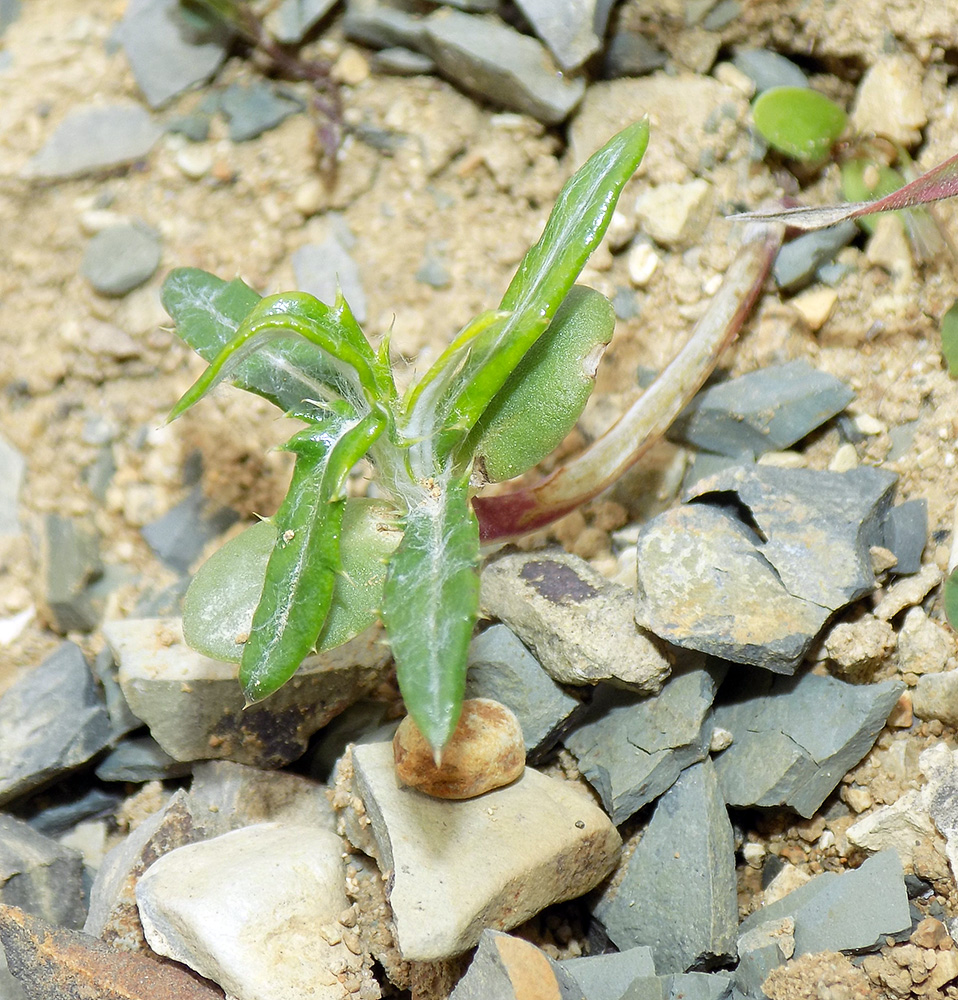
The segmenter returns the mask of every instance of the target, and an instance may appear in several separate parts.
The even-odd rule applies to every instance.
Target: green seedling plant
[[[372,347],[340,294],[331,306],[299,291],[262,297],[237,278],[229,282],[192,267],[174,270],[163,285],[163,301],[180,337],[210,364],[172,410],[170,420],[180,415],[224,379],[266,398],[305,424],[284,446],[296,459],[287,496],[276,513],[232,539],[199,569],[184,600],[184,634],[194,648],[218,659],[240,662],[239,678],[249,704],[267,697],[290,679],[309,653],[335,648],[380,618],[385,626],[406,708],[438,757],[456,726],[463,698],[468,647],[478,615],[481,546],[538,529],[600,493],[640,457],[696,392],[758,297],[784,228],[766,224],[750,227],[719,291],[683,349],[659,378],[602,438],[543,481],[509,483],[499,495],[482,495],[483,486],[523,475],[556,448],[577,420],[594,385],[595,366],[615,326],[611,305],[599,292],[573,284],[606,230],[620,192],[640,162],[648,141],[648,123],[643,120],[621,131],[583,165],[563,187],[539,241],[527,252],[497,308],[473,318],[418,381],[400,394],[390,364],[388,340]],[[373,471],[377,499],[346,496],[349,473],[365,456]]]

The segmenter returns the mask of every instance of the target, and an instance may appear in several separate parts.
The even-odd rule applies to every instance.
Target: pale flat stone
[[[704,232],[712,216],[714,207],[714,189],[707,181],[699,178],[687,183],[664,183],[645,191],[636,199],[635,210],[643,232],[659,243],[670,248],[681,248],[690,246],[697,242]]]
[[[802,317],[812,332],[820,329],[829,317],[838,299],[838,294],[835,289],[824,286],[814,286],[799,293],[791,299],[791,305]]]
[[[170,852],[153,864],[138,882],[136,896],[146,938],[155,952],[183,963],[222,986],[229,996],[242,1000],[342,1000],[343,988],[332,970],[361,967],[361,960],[346,947],[337,917],[350,905],[346,896],[341,840],[328,830],[269,823],[252,826]]]
[[[363,812],[348,807],[341,816],[347,836],[356,847],[376,858],[385,878],[393,915],[395,940],[404,960],[431,961],[459,954],[477,944],[484,928],[504,930],[520,924],[549,904],[583,895],[601,881],[616,863],[621,839],[606,815],[579,788],[529,769],[514,783],[474,799],[459,801],[438,800],[397,783],[391,743],[373,743],[353,748],[349,795],[361,801]]]
[[[923,67],[913,55],[896,54],[879,57],[867,71],[859,86],[855,104],[851,114],[851,124],[857,133],[876,133],[908,147],[920,141],[922,129],[927,122],[927,115],[922,94]]]

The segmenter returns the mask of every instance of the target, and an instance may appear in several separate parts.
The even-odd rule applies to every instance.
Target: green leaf
[[[958,630],[958,569],[954,569],[950,574],[945,581],[943,588],[945,616],[953,629]]]
[[[604,347],[612,339],[615,323],[613,305],[599,292],[583,286],[573,286],[546,331],[525,355],[480,418],[466,446],[476,457],[476,467],[488,482],[499,482],[522,474],[555,450],[575,425],[593,389],[596,369]]]
[[[847,116],[843,109],[819,92],[804,87],[775,87],[764,92],[752,103],[753,124],[770,146],[792,158],[804,161],[822,161],[829,155],[832,146],[845,130],[847,123]]]
[[[526,254],[500,305],[500,312],[509,314],[469,339],[462,349],[446,351],[424,378],[429,388],[416,397],[405,430],[417,442],[411,450],[411,465],[416,475],[428,475],[466,437],[519,362],[547,326],[607,228],[621,190],[640,163],[648,143],[649,127],[645,119],[619,132],[572,176],[562,189],[539,241]]]
[[[254,612],[262,594],[269,558],[279,533],[273,521],[260,521],[227,542],[204,563],[192,580],[183,601],[184,638],[193,649],[220,661],[240,662],[245,640],[251,631]],[[318,652],[334,648],[368,628],[379,616],[387,561],[401,537],[395,508],[383,501],[352,497],[346,501],[341,532],[340,550],[342,566],[335,583],[331,605],[316,647]]]
[[[865,159],[853,159],[844,163],[841,168],[842,195],[848,202],[861,202],[884,197],[901,188],[906,182],[899,172],[888,166]],[[857,222],[869,233],[873,233],[877,216],[865,216],[858,217]]]
[[[407,709],[431,747],[439,754],[455,729],[461,711],[465,682],[468,649],[479,608],[479,539],[477,522],[468,502],[468,479],[462,478],[444,486],[432,485],[422,491],[419,501],[411,506],[407,515],[403,538],[389,562],[383,598],[383,616],[397,668],[397,678]]]
[[[941,344],[942,355],[948,366],[949,374],[953,377],[958,377],[958,301],[947,310],[942,318],[940,326]]]
[[[382,409],[375,409],[358,422],[347,422],[338,416],[298,433],[286,446],[298,455],[288,494],[274,519],[278,535],[269,558],[264,585],[241,661],[240,680],[249,703],[263,699],[284,684],[314,647],[326,621],[341,563],[340,538],[346,503],[342,491],[349,472],[384,429],[386,422]]]

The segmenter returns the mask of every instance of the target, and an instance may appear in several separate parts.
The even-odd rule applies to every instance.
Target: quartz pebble
[[[400,725],[393,739],[397,775],[402,783],[439,798],[454,799],[472,798],[513,781],[523,772],[525,761],[525,749],[522,732],[516,716],[505,706],[490,699],[478,698],[465,701],[456,730],[442,751],[442,762],[437,767],[432,750],[411,717],[407,716]]]

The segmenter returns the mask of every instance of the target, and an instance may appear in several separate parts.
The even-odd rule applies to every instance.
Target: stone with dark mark
[[[181,573],[186,573],[201,554],[208,543],[221,535],[239,519],[239,514],[227,507],[213,507],[204,496],[201,487],[196,487],[182,500],[161,517],[142,528],[141,533],[156,555],[169,567]]]
[[[140,286],[150,279],[159,265],[161,256],[161,245],[156,231],[142,223],[135,222],[106,228],[91,238],[84,252],[80,273],[88,280],[95,291],[104,296],[120,297]]]
[[[799,66],[781,54],[768,49],[761,49],[742,47],[735,50],[732,61],[735,66],[754,82],[757,94],[778,86],[808,87],[808,79]]]
[[[579,768],[598,793],[606,810],[617,825],[667,790],[685,768],[705,758],[708,752],[712,727],[707,717],[717,686],[724,674],[724,667],[676,669],[659,694],[645,697],[602,685],[597,688],[582,725],[564,738],[564,744],[576,757]]]
[[[148,734],[120,741],[97,765],[95,772],[98,779],[105,782],[118,782],[141,783],[156,780],[160,781],[182,777],[190,773],[192,764],[177,761],[169,755]]]
[[[551,749],[572,713],[580,706],[580,702],[552,680],[522,642],[504,625],[494,625],[472,640],[469,651],[466,698],[491,698],[507,706],[519,719],[527,753],[527,762],[533,764]]]
[[[653,640],[635,626],[631,611],[632,597],[626,588],[609,582],[584,561],[555,547],[530,553],[506,551],[492,558],[483,569],[481,584],[481,603],[484,613],[505,623],[534,654],[548,674],[559,683],[582,685],[606,681],[644,693],[657,692],[670,671],[669,661]]]
[[[295,677],[272,696],[246,709],[238,678],[238,664],[215,661],[193,651],[184,643],[180,619],[130,619],[105,623],[103,632],[118,662],[120,684],[133,712],[149,726],[153,737],[176,760],[229,759],[256,766],[281,766],[301,756],[312,734],[378,682],[390,656],[375,627],[338,648],[306,660]]]
[[[779,288],[785,291],[796,291],[810,281],[821,265],[832,260],[840,250],[854,239],[858,232],[857,224],[853,221],[846,221],[822,230],[804,233],[782,247],[773,266],[773,276]]]
[[[325,782],[331,778],[336,764],[350,743],[386,742],[392,740],[400,719],[388,719],[388,703],[363,699],[351,705],[327,724],[311,743],[306,761],[308,774],[317,781]]]
[[[715,759],[715,766],[727,804],[743,807],[789,806],[804,817],[812,817],[843,776],[867,754],[905,687],[900,681],[890,681],[856,686],[833,678],[807,673],[791,678],[777,677],[755,669],[736,672],[726,683],[714,708],[714,723],[732,733],[734,742]]]
[[[911,921],[901,862],[896,851],[890,849],[880,852],[867,860],[857,869],[838,874],[831,872],[822,873],[780,899],[755,911],[741,923],[738,934],[743,935],[764,924],[790,917],[794,920],[795,956],[822,951],[847,951],[873,948],[885,938],[911,926]]]
[[[537,995],[555,1000],[583,1000],[581,989],[563,964],[555,961],[532,943],[499,931],[487,929],[482,932],[477,950],[465,974],[450,994],[449,1000],[524,1000],[531,997],[528,984],[534,983]]]
[[[142,727],[142,722],[131,711],[121,690],[116,675],[116,665],[108,648],[104,647],[95,657],[92,668],[94,676],[104,691],[105,703],[112,729],[113,742]]]
[[[28,824],[12,816],[0,814],[0,904],[17,906],[52,923],[66,927],[79,928],[83,922],[86,908],[83,859],[77,852],[42,834]]]
[[[255,82],[248,85],[233,84],[224,91],[220,100],[221,109],[229,121],[229,137],[234,142],[248,141],[276,127],[289,116],[303,110],[303,104],[298,100],[279,92],[264,83]]]
[[[0,699],[0,806],[48,784],[61,775],[80,767],[105,748],[113,736],[110,721],[92,675],[80,649],[72,643],[63,643],[58,649],[9,688]]]
[[[129,62],[138,86],[152,108],[160,107],[180,92],[211,77],[225,59],[230,34],[221,21],[218,27],[212,22],[205,29],[189,18],[180,0],[132,0],[127,5],[117,35]]]
[[[516,5],[527,20],[535,33],[547,46],[561,69],[568,72],[576,69],[600,49],[611,7],[609,0],[516,0]]]
[[[96,785],[84,788],[82,784],[80,792],[72,792],[61,787],[62,795],[50,796],[53,802],[46,803],[47,796],[29,802],[28,807],[31,811],[26,820],[35,831],[49,837],[57,837],[71,830],[85,820],[106,818],[114,815],[124,796],[114,791],[108,791]]]
[[[41,611],[48,625],[61,635],[72,631],[91,632],[99,623],[103,603],[91,589],[102,576],[103,566],[99,553],[99,534],[91,521],[48,513],[43,520],[43,533],[40,540],[40,566],[44,587]]]
[[[564,76],[558,72],[547,51],[538,41],[505,25],[460,12],[443,10],[436,12],[425,19],[426,39],[424,51],[433,58],[440,72],[457,85],[509,110],[525,113],[546,124],[558,124],[565,120],[581,99],[585,89],[584,79]]]
[[[688,973],[636,978],[617,1000],[745,1000],[733,990],[733,979],[730,975],[722,973],[689,972]]]
[[[71,111],[24,170],[24,177],[51,180],[76,177],[127,166],[146,157],[162,133],[162,128],[154,122],[148,112],[138,105],[110,105],[93,107],[80,107]]]
[[[734,955],[738,916],[732,830],[713,766],[708,758],[686,769],[672,787],[659,799],[644,835],[621,871],[621,878],[603,891],[592,912],[619,949],[648,944],[653,952],[655,968],[660,974],[684,972],[699,962]]]
[[[651,948],[647,946],[637,946],[621,951],[562,960],[559,964],[572,976],[580,988],[585,1000],[619,1000],[629,985],[637,978],[654,976],[655,972]]]
[[[896,556],[897,562],[893,571],[899,575],[910,575],[918,572],[921,567],[921,559],[928,537],[928,500],[921,498],[906,501],[890,509],[884,518],[883,527],[883,537],[884,547],[888,549]]]
[[[833,376],[817,370],[802,359],[772,366],[708,387],[697,395],[672,426],[668,436],[708,451],[731,457],[747,454],[757,456],[769,451],[787,449],[845,408],[854,397],[852,389]]]
[[[687,505],[664,512],[646,525],[637,543],[636,623],[669,642],[736,662],[754,664],[779,673],[793,673],[830,614],[829,610],[786,591],[776,570],[763,555],[759,537],[727,511],[702,505]]]
[[[362,324],[367,319],[367,302],[360,273],[357,265],[341,242],[334,237],[329,237],[321,243],[304,245],[293,253],[292,261],[298,289],[313,295],[325,304],[332,305],[336,302],[337,291],[340,289],[356,320]]]
[[[668,61],[668,53],[638,31],[620,30],[613,33],[605,47],[602,65],[602,76],[607,79],[622,77],[638,77],[664,67]]]

